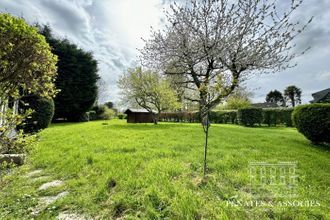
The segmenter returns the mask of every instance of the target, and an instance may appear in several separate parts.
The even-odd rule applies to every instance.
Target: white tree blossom
[[[166,70],[164,74],[180,74],[185,76],[182,82],[187,89],[197,91],[198,95],[189,99],[199,103],[203,127],[206,134],[206,142],[209,125],[208,120],[208,112],[234,91],[241,81],[248,76],[260,72],[279,71],[294,66],[289,62],[297,56],[292,50],[295,46],[293,40],[304,30],[311,19],[303,24],[299,22],[293,22],[291,18],[295,10],[302,4],[302,0],[289,0],[285,11],[278,10],[277,0],[239,0],[235,1],[225,0],[192,0],[184,6],[175,3],[171,5],[170,10],[166,12],[167,24],[163,30],[152,31],[150,39],[145,42],[145,47],[140,51],[143,64],[153,68]]]

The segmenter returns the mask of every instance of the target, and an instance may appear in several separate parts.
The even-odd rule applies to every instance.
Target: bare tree
[[[288,62],[298,55],[291,51],[295,45],[291,42],[301,33],[312,19],[301,25],[297,22],[291,22],[292,13],[301,5],[302,0],[291,0],[286,11],[280,13],[275,0],[266,1],[258,0],[238,0],[233,3],[229,0],[204,0],[200,1],[192,0],[184,6],[174,3],[166,13],[168,23],[163,30],[151,31],[151,38],[145,42],[145,47],[140,51],[143,64],[153,68],[167,69],[166,74],[181,74],[185,76],[186,80],[184,84],[187,88],[198,91],[199,95],[192,100],[199,103],[202,123],[205,134],[204,161],[204,176],[207,168],[206,162],[208,134],[210,125],[208,117],[209,111],[232,92],[247,75],[258,72],[277,71],[293,66]],[[174,66],[175,72],[168,71],[167,66]]]

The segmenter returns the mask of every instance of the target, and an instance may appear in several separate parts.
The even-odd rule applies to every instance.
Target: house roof
[[[315,100],[310,101],[313,103],[317,102],[324,98],[326,96],[327,96],[328,93],[330,93],[330,88],[328,88],[323,90],[322,90],[312,94],[312,95],[314,99]]]
[[[145,109],[134,109],[130,108],[126,110],[125,111],[124,113],[126,114],[129,113],[148,113],[150,112]],[[153,113],[155,113],[154,110]]]
[[[265,102],[263,103],[253,103],[252,105],[253,107],[262,108],[274,108],[279,107],[277,103],[269,103]]]

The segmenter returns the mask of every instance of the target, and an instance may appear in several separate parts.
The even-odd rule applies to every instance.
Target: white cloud
[[[116,82],[121,73],[134,62],[138,53],[136,49],[144,46],[141,37],[145,38],[149,36],[150,26],[160,27],[163,9],[172,0],[65,0],[0,0],[0,8],[12,14],[26,18],[31,23],[38,22],[42,24],[50,24],[57,35],[67,38],[85,50],[92,51],[99,64],[100,74],[105,81],[108,89],[108,96],[102,101],[117,100],[118,90],[116,86]],[[274,89],[283,90],[287,85],[294,84],[302,88],[305,102],[310,101],[312,92],[329,87],[329,78],[330,68],[328,64],[330,56],[330,4],[328,0],[311,1],[305,0],[300,12],[296,13],[296,20],[306,21],[310,16],[315,16],[314,21],[297,40],[297,50],[311,46],[312,48],[306,55],[297,59],[298,66],[280,73],[255,77],[247,81],[247,85],[255,92],[255,101],[263,101],[267,92]]]

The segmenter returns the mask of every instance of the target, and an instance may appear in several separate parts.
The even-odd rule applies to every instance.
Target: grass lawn
[[[38,196],[52,194],[62,190],[67,190],[69,194],[56,202],[36,217],[42,219],[55,218],[60,211],[67,210],[103,219],[115,218],[134,219],[138,218],[147,219],[324,219],[330,219],[330,198],[329,194],[330,178],[330,162],[329,151],[324,148],[313,146],[293,128],[276,127],[248,128],[235,125],[211,125],[210,132],[208,160],[209,164],[209,174],[206,181],[202,181],[203,142],[204,138],[201,126],[197,124],[184,124],[162,123],[158,125],[146,124],[128,124],[123,120],[101,121],[71,124],[67,123],[53,125],[40,133],[39,142],[32,150],[27,164],[17,169],[0,180],[0,219],[19,219],[30,218],[30,208],[36,205]],[[297,197],[291,198],[271,196],[274,188],[270,187],[257,192],[250,189],[249,162],[262,162],[273,163],[291,161],[297,162],[297,172],[298,178]],[[65,181],[65,185],[41,192],[36,189],[45,180],[31,181],[23,175],[32,169],[43,169],[49,177]],[[255,200],[266,202],[274,205],[264,206],[238,204],[242,201],[255,201]],[[290,201],[305,202],[301,205],[288,205]],[[309,205],[312,200],[317,202]],[[263,196],[256,200],[259,194]]]

